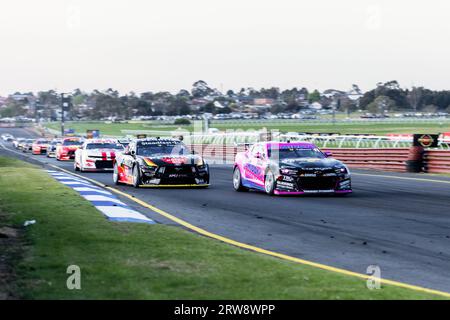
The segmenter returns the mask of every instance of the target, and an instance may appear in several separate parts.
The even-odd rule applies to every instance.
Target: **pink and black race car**
[[[264,191],[268,194],[285,195],[295,195],[311,193],[324,193],[347,194],[352,192],[350,171],[343,163],[330,157],[331,153],[323,152],[313,144],[308,142],[265,142],[254,144],[244,152],[236,154],[233,176],[233,186],[236,191],[245,191],[251,189]]]
[[[115,159],[117,153],[125,151],[123,145],[116,139],[87,139],[80,148],[75,151],[74,171],[112,171]]]

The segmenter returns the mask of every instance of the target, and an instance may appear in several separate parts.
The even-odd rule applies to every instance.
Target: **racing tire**
[[[118,163],[114,164],[113,173],[113,181],[115,185],[119,185],[120,184],[119,177],[119,176],[117,164]]]
[[[79,166],[80,172],[84,172],[85,171],[83,167],[82,162],[83,161],[81,157],[80,158],[80,165]]]
[[[138,188],[141,184],[141,177],[140,172],[139,165],[135,165],[133,168],[133,187]]]
[[[272,172],[273,171],[268,170],[265,175],[264,184],[264,188],[265,192],[269,195],[273,195],[274,194],[275,186],[275,182],[276,184],[275,178]]]
[[[233,186],[234,190],[239,192],[248,191],[248,188],[244,187],[242,184],[241,174],[240,171],[239,167],[236,166],[233,172]]]
[[[76,171],[80,171],[80,169],[77,164],[75,160],[74,163],[74,170]]]

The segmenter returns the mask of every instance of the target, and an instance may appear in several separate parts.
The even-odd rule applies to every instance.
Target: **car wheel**
[[[74,161],[74,170],[76,171],[80,171],[80,168],[78,166],[76,161]]]
[[[114,184],[118,185],[120,184],[119,179],[119,175],[118,171],[117,162],[114,166],[113,171],[113,180]]]
[[[274,194],[275,186],[275,178],[272,172],[270,170],[266,173],[264,181],[264,188],[266,193],[270,195],[272,195]]]
[[[85,171],[83,167],[83,163],[82,165],[83,161],[81,157],[80,158],[80,163],[79,167],[81,172],[84,172]]]
[[[234,190],[239,192],[243,191],[247,191],[249,189],[242,185],[242,182],[241,175],[239,167],[236,166],[233,173],[233,186]]]
[[[141,178],[140,174],[139,165],[135,165],[133,168],[133,186],[138,189],[141,184]]]

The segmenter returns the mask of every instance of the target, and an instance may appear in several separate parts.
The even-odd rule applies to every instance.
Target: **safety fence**
[[[408,161],[409,152],[409,148],[384,148],[380,149],[366,148],[324,148],[323,151],[331,152],[333,158],[343,161],[347,165],[351,168],[372,169],[377,170],[401,172],[406,172],[406,161]],[[189,146],[196,153],[217,164],[233,164],[236,153],[245,151],[246,145],[237,145],[233,146],[227,145],[205,144],[193,144]],[[431,150],[425,150],[424,157],[424,172],[435,173],[450,173],[450,150]]]
[[[409,148],[394,148],[372,149],[368,148],[366,149],[358,149],[330,148],[324,150],[332,153],[332,157],[342,161],[350,167],[368,169],[375,169],[389,171],[406,172],[405,162],[408,160]]]

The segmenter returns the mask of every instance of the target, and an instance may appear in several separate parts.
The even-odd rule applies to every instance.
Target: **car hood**
[[[287,159],[280,161],[280,167],[294,168],[299,169],[328,169],[333,168],[337,166],[342,166],[342,162],[335,159],[329,158],[322,159],[316,158],[297,158],[295,159]]]
[[[86,150],[86,154],[88,157],[105,156],[110,156],[108,155],[114,156],[118,153],[122,151],[121,150],[113,149],[89,149],[91,150]]]
[[[192,165],[196,164],[203,159],[197,155],[176,155],[178,156],[170,155],[161,155],[159,156],[150,157],[138,156],[139,158],[149,165],[166,166]]]

